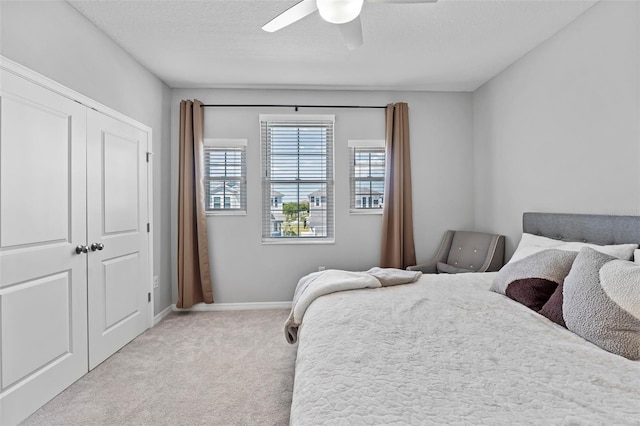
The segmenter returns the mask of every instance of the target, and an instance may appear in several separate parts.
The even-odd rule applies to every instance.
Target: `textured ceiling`
[[[275,33],[261,31],[261,26],[296,2],[279,0],[69,0],[67,1],[172,88],[218,87],[364,89],[391,90],[441,90],[472,91],[565,26],[594,4],[596,0],[442,0],[437,3],[417,4],[393,4],[365,3],[361,15],[365,45],[350,52],[344,45],[337,27],[324,21],[315,13]]]

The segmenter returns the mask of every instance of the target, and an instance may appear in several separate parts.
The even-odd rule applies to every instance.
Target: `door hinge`
[[[146,152],[146,162],[149,163],[150,161],[150,157],[154,154],[151,152]]]
[[[147,223],[147,232],[149,233],[151,229],[150,224],[151,223]]]
[[[151,302],[151,294],[149,291],[148,296],[148,302]]]

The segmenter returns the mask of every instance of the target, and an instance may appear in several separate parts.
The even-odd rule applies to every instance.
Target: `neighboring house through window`
[[[334,115],[262,115],[260,117],[261,128],[263,188],[263,242],[300,242],[305,241],[334,242],[334,212],[333,137]]]
[[[282,201],[284,194],[277,191],[271,191],[271,199],[270,220],[272,231],[270,237],[282,237],[282,226],[285,220],[285,216],[283,212],[283,208]]]
[[[208,213],[241,214],[246,214],[246,139],[205,139],[204,159],[205,181],[205,207]]]
[[[385,165],[385,140],[349,140],[348,144],[350,152],[350,211],[353,213],[381,213],[384,205]]]

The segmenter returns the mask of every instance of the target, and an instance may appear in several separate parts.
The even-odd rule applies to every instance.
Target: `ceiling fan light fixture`
[[[364,2],[364,0],[317,0],[317,5],[319,13],[325,21],[335,24],[343,24],[351,21],[357,17],[360,13]]]

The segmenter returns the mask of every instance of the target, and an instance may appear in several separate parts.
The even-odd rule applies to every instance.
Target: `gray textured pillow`
[[[551,249],[538,252],[506,265],[499,271],[493,282],[491,290],[500,294],[504,294],[513,299],[536,311],[540,310],[549,299],[556,289],[558,285],[562,283],[569,272],[572,264],[578,253],[573,251],[568,251]]]
[[[450,274],[465,273],[476,272],[468,269],[460,268],[441,262],[437,262],[436,268],[438,273],[448,273]]]
[[[606,350],[633,360],[640,360],[640,266],[629,261],[620,260],[589,248],[583,248],[578,255],[570,272],[564,281],[562,313],[568,329]]]

